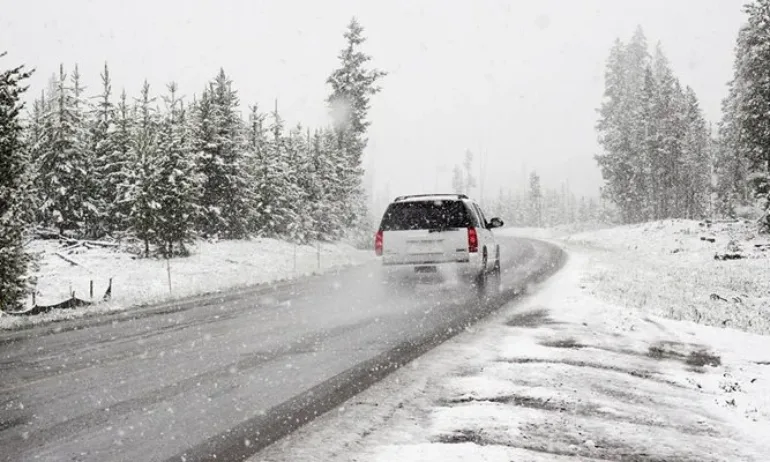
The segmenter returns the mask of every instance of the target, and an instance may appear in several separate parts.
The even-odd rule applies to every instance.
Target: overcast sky
[[[383,91],[372,100],[369,163],[377,192],[389,185],[390,195],[450,189],[451,166],[462,161],[465,149],[486,155],[485,192],[522,185],[524,170],[537,169],[546,184],[557,185],[567,179],[576,194],[595,195],[601,179],[592,156],[598,151],[594,126],[603,88],[604,63],[614,38],[628,39],[638,23],[643,27],[651,45],[660,40],[678,77],[696,90],[708,120],[716,122],[732,71],[733,45],[743,19],[742,0],[564,0],[498,1],[396,0],[380,1],[342,0],[220,0],[216,1],[0,0],[0,48],[9,51],[3,66],[22,62],[39,70],[30,84],[37,94],[61,61],[70,68],[77,62],[90,91],[98,92],[98,74],[105,60],[109,62],[117,91],[124,86],[130,95],[137,95],[145,77],[158,93],[173,79],[188,96],[197,91],[223,67],[236,84],[245,114],[247,106],[256,102],[267,111],[276,99],[288,123],[318,126],[329,123],[324,101],[329,90],[324,81],[336,64],[345,26],[353,15],[358,16],[368,38],[364,50],[373,56],[372,64],[390,73],[382,82]]]

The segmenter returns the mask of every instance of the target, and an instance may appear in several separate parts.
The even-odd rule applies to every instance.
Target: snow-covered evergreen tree
[[[644,184],[643,196],[638,199],[642,201],[638,210],[639,219],[658,219],[661,215],[659,204],[663,189],[663,184],[660,177],[663,167],[664,150],[661,145],[661,124],[657,117],[659,94],[659,88],[651,66],[649,64],[645,69],[644,82],[639,101],[639,112],[644,131],[640,152],[637,160],[638,164],[635,169],[643,180]]]
[[[193,148],[188,130],[185,107],[178,95],[178,86],[172,82],[168,87],[168,96],[164,98],[166,110],[160,125],[157,156],[155,163],[155,182],[154,192],[159,206],[154,212],[154,231],[153,238],[167,259],[175,254],[174,245],[179,244],[179,254],[185,255],[187,251],[185,245],[193,242],[195,234],[195,224],[197,216],[201,182],[196,171],[196,164],[192,154]]]
[[[599,134],[599,142],[605,152],[595,156],[606,184],[604,191],[607,199],[619,204],[623,212],[624,221],[629,222],[634,219],[630,204],[635,200],[632,194],[633,190],[634,172],[631,156],[632,152],[632,143],[630,138],[628,116],[629,118],[628,86],[625,67],[626,57],[626,46],[617,39],[610,52],[605,73],[605,87],[603,100],[599,110],[600,118],[597,124],[597,130]]]
[[[265,154],[265,171],[260,194],[266,219],[264,223],[263,234],[274,237],[290,236],[297,227],[299,220],[295,201],[299,198],[299,188],[294,180],[288,154],[289,145],[284,133],[284,123],[276,107],[272,114],[272,122],[269,129],[271,133]]]
[[[674,76],[667,59],[658,45],[654,60],[653,70],[658,90],[654,116],[658,124],[658,135],[660,142],[658,160],[653,174],[661,186],[658,192],[658,218],[683,217],[683,211],[680,205],[682,195],[680,179],[682,174],[683,158],[683,145],[686,129],[684,117],[686,108],[680,83]]]
[[[62,233],[66,230],[80,230],[91,211],[93,206],[89,199],[88,157],[82,109],[81,93],[67,84],[67,77],[62,64],[51,104],[51,110],[47,117],[51,118],[47,125],[46,142],[39,155],[39,177],[43,203],[42,208],[47,219],[58,227]],[[80,86],[76,79],[76,87]]]
[[[22,82],[32,74],[22,66],[0,71],[0,309],[11,310],[19,308],[26,289],[26,274],[29,258],[23,247],[23,233],[32,216],[29,212],[30,177],[28,172],[29,160],[22,142],[23,134],[21,115],[23,104],[21,97],[26,88]]]
[[[466,150],[464,156],[463,163],[463,167],[465,175],[464,182],[465,191],[467,194],[471,194],[471,189],[477,187],[477,182],[475,177],[473,174],[473,165],[474,155],[470,150]]]
[[[75,65],[71,78],[73,111],[75,115],[75,146],[81,160],[81,168],[77,172],[78,180],[74,186],[74,190],[78,192],[77,196],[82,200],[81,205],[82,220],[79,226],[79,234],[91,237],[96,237],[101,234],[100,219],[101,214],[98,181],[96,174],[96,163],[89,130],[90,126],[89,109],[85,94],[85,90],[79,70],[79,66]]]
[[[528,208],[530,212],[529,217],[529,225],[538,227],[543,226],[543,197],[539,175],[534,171],[530,173],[529,184],[529,201]]]
[[[39,173],[39,167],[43,154],[47,148],[48,136],[51,132],[50,127],[50,100],[43,90],[39,99],[34,100],[32,110],[28,117],[29,121],[25,135],[25,143],[28,154],[28,159],[30,163],[29,170],[31,181],[30,199],[35,223],[45,223],[45,217],[41,210],[41,206],[43,199],[40,186]]]
[[[579,203],[577,214],[577,221],[581,223],[585,223],[591,221],[589,215],[588,202],[585,196],[581,196]]]
[[[217,205],[220,196],[218,176],[219,164],[215,142],[216,130],[213,107],[210,88],[205,88],[200,98],[195,101],[192,107],[192,129],[194,156],[197,163],[197,171],[202,180],[202,186],[199,221],[197,228],[205,236],[213,236],[222,229],[221,212]]]
[[[133,128],[128,156],[131,162],[131,167],[125,186],[125,190],[121,192],[122,200],[126,201],[130,206],[128,218],[129,230],[144,243],[144,256],[150,256],[150,244],[156,237],[156,219],[157,211],[160,207],[157,188],[158,182],[158,148],[159,123],[157,111],[154,105],[156,99],[151,96],[149,83],[145,81],[141,91],[141,96],[137,103],[137,117]]]
[[[727,176],[742,176],[740,171],[745,165],[747,172],[746,177],[754,197],[765,212],[764,227],[770,231],[770,148],[770,69],[770,0],[755,0],[745,5],[744,11],[748,17],[746,24],[742,27],[737,40],[734,74],[726,109],[723,141],[727,143],[725,155],[736,158],[729,160]],[[732,193],[738,195],[739,190]]]
[[[250,208],[249,187],[250,182],[244,154],[243,124],[238,111],[239,102],[237,92],[233,89],[231,81],[221,69],[218,75],[203,94],[196,113],[195,143],[199,165],[199,169],[203,176],[202,209],[201,231],[208,235],[220,235],[227,238],[244,238],[248,232]]]
[[[308,172],[308,182],[306,191],[308,206],[308,212],[311,225],[311,229],[308,238],[314,240],[322,240],[327,238],[328,229],[326,224],[329,220],[328,216],[328,205],[325,201],[327,200],[327,188],[325,183],[326,177],[330,168],[322,150],[322,136],[320,131],[316,130],[308,140],[307,164]]]
[[[362,185],[363,172],[362,157],[367,143],[366,132],[371,122],[367,119],[371,96],[379,92],[380,88],[377,83],[386,73],[378,69],[370,69],[365,66],[372,58],[360,49],[365,40],[362,27],[354,17],[344,34],[346,45],[339,55],[340,67],[333,71],[327,80],[333,91],[327,100],[334,123],[338,146],[345,154],[344,162],[339,168],[346,171],[339,179],[344,187],[344,197],[347,204],[345,223],[347,227],[363,227],[367,217],[364,192]]]
[[[455,165],[453,169],[452,185],[453,191],[458,194],[462,194],[466,193],[465,185],[465,181],[463,175],[463,171],[459,165]]]
[[[685,91],[685,117],[686,131],[683,146],[683,158],[680,182],[682,194],[681,198],[684,217],[689,219],[700,218],[707,214],[708,204],[708,196],[710,192],[710,134],[696,95],[692,88],[687,87]]]
[[[136,120],[135,110],[128,102],[125,90],[123,90],[114,112],[114,133],[111,145],[112,150],[105,161],[100,176],[102,181],[104,196],[108,198],[105,204],[106,225],[108,232],[122,234],[130,227],[129,221],[132,205],[130,195],[134,167],[137,163],[136,159],[132,157],[135,152],[132,147]]]
[[[287,159],[292,180],[294,199],[292,203],[296,220],[288,230],[288,237],[293,241],[303,243],[311,239],[315,229],[312,211],[315,204],[311,202],[313,175],[312,159],[310,155],[308,137],[306,131],[299,124],[290,131],[286,141]]]
[[[106,62],[101,76],[102,86],[102,93],[96,97],[90,123],[90,153],[93,161],[92,180],[94,187],[94,196],[92,200],[96,204],[98,211],[98,220],[93,225],[92,234],[99,235],[113,232],[117,224],[110,215],[111,209],[117,198],[117,185],[116,181],[119,177],[119,171],[124,165],[125,160],[116,155],[115,139],[116,127],[116,111],[111,99],[112,95],[111,79]]]
[[[344,185],[339,180],[346,170],[340,168],[345,158],[345,154],[339,147],[335,133],[331,130],[322,130],[314,139],[314,163],[316,167],[316,177],[321,187],[322,198],[317,214],[324,219],[316,220],[317,231],[321,239],[332,240],[342,237],[346,215],[344,209],[347,205],[344,193]]]
[[[245,167],[251,180],[249,188],[251,200],[250,211],[248,217],[248,229],[251,234],[262,235],[269,217],[265,210],[266,205],[263,200],[263,190],[266,186],[267,165],[266,167],[268,142],[264,125],[265,115],[260,112],[257,105],[253,105],[250,109],[246,132]]]

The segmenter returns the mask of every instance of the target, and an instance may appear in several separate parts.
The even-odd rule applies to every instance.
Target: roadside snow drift
[[[742,222],[713,224],[684,220],[664,221],[584,233],[567,237],[561,241],[569,247],[595,249],[592,271],[584,281],[594,294],[605,300],[653,314],[679,320],[687,320],[718,327],[732,327],[755,333],[770,334],[770,236],[757,234],[753,228]]]
[[[37,279],[36,303],[42,305],[58,303],[69,298],[72,291],[79,298],[91,301],[91,282],[93,281],[93,301],[101,301],[112,279],[111,299],[109,303],[71,310],[62,310],[42,315],[27,317],[5,315],[0,318],[0,330],[37,323],[121,309],[136,305],[153,303],[240,287],[283,280],[365,262],[372,258],[371,252],[360,251],[348,245],[323,243],[320,249],[316,246],[297,246],[287,242],[271,239],[256,239],[249,241],[221,241],[214,243],[201,240],[191,248],[192,256],[172,259],[137,258],[132,254],[108,248],[95,247],[90,249],[80,247],[68,254],[56,241],[33,241],[28,250],[40,257],[39,268],[34,275]],[[31,306],[31,297],[26,301]]]

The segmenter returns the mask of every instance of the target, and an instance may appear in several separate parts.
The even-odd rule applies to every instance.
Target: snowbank
[[[569,249],[592,248],[598,250],[592,256],[592,270],[586,276],[585,282],[594,294],[607,301],[639,309],[645,312],[679,320],[687,320],[718,327],[728,326],[755,333],[770,334],[770,240],[768,236],[758,235],[754,229],[744,223],[716,223],[712,225],[688,220],[670,220],[577,234],[562,239]],[[722,261],[714,257],[734,254],[741,259]]]
[[[192,255],[185,258],[174,258],[167,262],[162,259],[143,259],[126,252],[100,247],[89,249],[80,247],[68,254],[56,241],[33,241],[29,247],[30,251],[40,256],[39,268],[34,275],[38,278],[36,302],[41,305],[54,304],[69,298],[73,290],[78,298],[89,300],[91,280],[94,287],[93,300],[102,300],[112,278],[112,301],[94,306],[72,310],[62,310],[48,314],[26,317],[4,315],[0,319],[0,329],[14,328],[32,324],[124,309],[131,306],[166,301],[177,298],[278,281],[366,262],[373,258],[372,252],[358,250],[349,245],[324,243],[320,247],[314,246],[300,246],[273,239],[256,239],[248,241],[222,241],[216,242],[198,241],[191,249]],[[55,254],[58,253],[78,264],[74,265]],[[31,297],[27,302],[31,307]]]

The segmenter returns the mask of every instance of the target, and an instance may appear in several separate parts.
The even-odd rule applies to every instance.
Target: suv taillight
[[[376,233],[375,240],[375,252],[377,256],[381,256],[383,252],[383,232],[384,231],[380,230]]]
[[[475,227],[468,227],[468,244],[469,252],[472,253],[478,252],[478,236]]]

